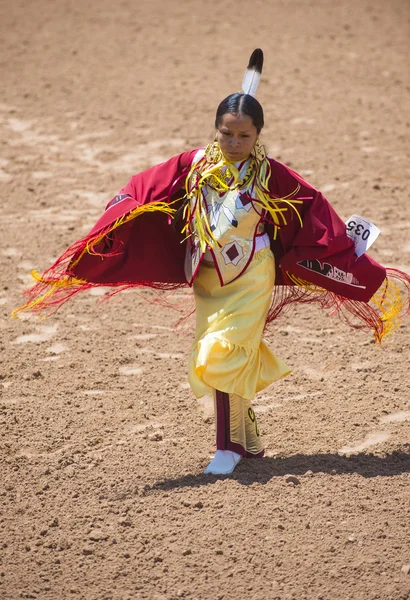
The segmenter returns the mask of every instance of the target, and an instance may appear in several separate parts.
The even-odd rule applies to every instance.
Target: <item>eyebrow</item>
[[[219,129],[223,129],[228,131],[232,131],[232,129],[231,129],[226,126],[222,125]],[[240,134],[241,133],[250,133],[253,131],[251,130],[238,130]]]

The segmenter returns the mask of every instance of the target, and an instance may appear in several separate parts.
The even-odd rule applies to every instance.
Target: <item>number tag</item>
[[[371,222],[358,215],[352,215],[346,222],[346,232],[349,238],[353,240],[355,244],[355,251],[357,256],[359,257],[368,250],[380,234],[380,230]]]

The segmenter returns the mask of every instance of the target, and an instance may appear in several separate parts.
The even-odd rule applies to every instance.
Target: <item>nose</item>
[[[230,140],[230,146],[233,147],[238,146],[240,141],[239,139],[233,136],[232,137]]]

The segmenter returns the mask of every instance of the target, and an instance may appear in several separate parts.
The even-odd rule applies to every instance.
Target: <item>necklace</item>
[[[250,159],[245,175],[240,179],[239,179],[229,165],[225,167],[223,166],[214,171],[207,181],[207,185],[214,189],[219,193],[223,193],[240,189],[248,186],[252,179],[256,174],[254,162],[252,158]]]

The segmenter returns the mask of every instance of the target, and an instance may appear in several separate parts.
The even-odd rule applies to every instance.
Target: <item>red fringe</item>
[[[382,339],[389,331],[391,324],[387,325],[386,319],[383,319],[383,312],[371,304],[346,298],[326,290],[320,291],[314,291],[292,285],[275,286],[272,297],[271,305],[267,317],[266,325],[267,327],[283,313],[287,312],[294,303],[307,304],[316,304],[323,310],[329,312],[331,316],[335,316],[344,324],[355,329],[368,330],[372,331],[377,342],[380,343]],[[398,284],[401,288],[401,301],[402,305],[394,318],[396,329],[400,323],[400,319],[410,313],[410,276],[400,270],[388,268],[386,272],[386,279],[378,293],[386,294],[390,282]]]
[[[31,302],[35,301],[38,297],[47,292],[52,284],[50,279],[48,283],[39,282],[30,289],[24,292],[27,299],[27,304],[16,311],[16,315],[21,310],[27,309],[34,314],[41,312],[44,318],[50,317],[63,305],[79,293],[93,288],[102,287],[113,287],[113,284],[83,282],[69,287],[60,288],[56,288],[50,296],[32,307],[28,306]],[[100,301],[105,301],[122,292],[127,290],[134,289],[147,288],[159,291],[172,291],[185,287],[183,284],[144,282],[132,283],[126,282],[118,282],[115,286],[114,290],[107,293]],[[160,304],[177,310],[176,306],[164,299],[158,297],[149,301],[161,303]]]
[[[97,287],[114,287],[115,289],[107,294],[102,300],[106,300],[126,290],[133,288],[147,288],[164,291],[176,290],[187,286],[187,284],[175,283],[149,282],[141,281],[137,283],[124,281],[115,283],[97,283],[80,280],[76,283],[70,283],[70,278],[77,279],[71,270],[72,266],[83,252],[88,245],[90,253],[101,256],[99,252],[94,252],[93,245],[101,240],[104,235],[108,235],[112,230],[112,225],[105,229],[75,242],[42,274],[41,280],[25,291],[26,304],[15,311],[13,316],[24,310],[28,310],[35,314],[41,312],[46,318],[52,315],[64,304],[79,293]],[[118,249],[112,252],[104,252],[105,259],[119,254]],[[165,300],[155,300],[167,306],[172,306]],[[67,281],[67,285],[58,285],[63,281]]]

